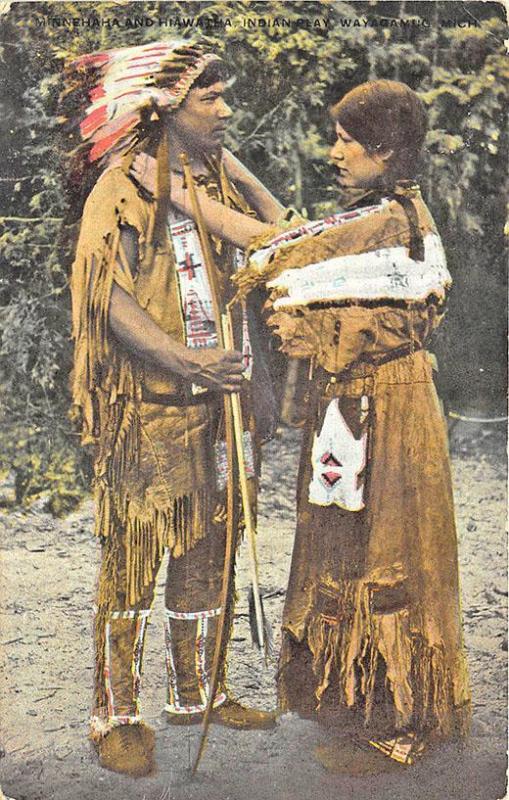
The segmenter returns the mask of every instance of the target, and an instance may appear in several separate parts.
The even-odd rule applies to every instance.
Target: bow
[[[220,667],[227,631],[226,619],[232,593],[236,550],[236,533],[234,524],[235,478],[238,471],[244,521],[248,542],[252,585],[254,597],[258,642],[263,648],[265,639],[262,608],[259,588],[254,519],[250,503],[243,437],[244,430],[240,397],[237,393],[231,394],[225,393],[223,398],[224,408],[227,469],[226,505],[227,517],[226,541],[221,596],[221,611],[218,622],[212,667],[209,682],[209,691],[198,751],[191,772],[193,776],[196,772],[206,745],[211,713],[218,684]],[[191,206],[203,252],[205,266],[209,282],[218,343],[224,349],[234,349],[231,313],[231,303],[222,308],[217,277],[208,235],[205,227],[189,162],[186,153],[180,155],[185,181],[190,193]]]

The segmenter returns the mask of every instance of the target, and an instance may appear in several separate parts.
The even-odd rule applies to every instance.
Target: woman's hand
[[[147,192],[155,198],[157,187],[157,162],[155,158],[143,152],[136,154],[129,171],[130,176]]]

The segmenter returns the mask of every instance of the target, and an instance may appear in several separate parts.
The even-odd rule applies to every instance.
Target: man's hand
[[[110,326],[117,339],[130,351],[142,359],[157,365],[163,370],[170,372],[215,391],[237,392],[241,388],[244,366],[241,353],[217,348],[206,348],[198,349],[190,348],[167,335],[138,303],[120,287],[114,284],[111,296],[109,315]]]
[[[241,352],[225,350],[218,348],[204,348],[193,350],[188,349],[186,377],[198,384],[217,391],[234,392],[239,391],[242,383],[244,367]]]
[[[156,190],[157,162],[155,158],[144,152],[141,152],[136,154],[130,168],[130,174],[139,185],[155,198]]]

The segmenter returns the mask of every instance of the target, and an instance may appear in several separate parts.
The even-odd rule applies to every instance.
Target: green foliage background
[[[66,215],[61,156],[56,118],[63,56],[202,31],[229,62],[236,77],[231,93],[235,111],[228,144],[284,202],[306,210],[310,218],[338,208],[340,200],[326,157],[331,132],[325,109],[354,85],[371,78],[386,77],[404,81],[419,92],[429,108],[430,129],[421,177],[424,193],[442,233],[455,283],[448,317],[435,342],[441,366],[440,387],[447,405],[466,413],[501,414],[505,407],[505,255],[503,233],[507,187],[507,132],[504,125],[509,85],[509,67],[502,42],[507,35],[502,4],[471,2],[190,2],[15,3],[1,20],[0,145],[0,316],[1,468],[15,475],[17,501],[26,501],[40,492],[50,492],[49,508],[58,515],[76,504],[88,483],[88,465],[68,417],[68,381],[72,363],[68,283],[74,233],[61,224]],[[198,29],[159,26],[158,19],[191,18],[209,22]],[[110,25],[69,27],[63,20],[82,18],[110,19]],[[275,18],[291,20],[291,29],[258,24]],[[328,18],[329,27],[312,27],[314,19]],[[396,19],[415,20],[414,25],[389,24]],[[447,27],[446,20],[459,20],[464,24]]]

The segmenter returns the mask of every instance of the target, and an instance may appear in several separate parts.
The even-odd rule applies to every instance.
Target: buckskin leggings
[[[209,675],[213,657],[215,638],[220,610],[220,600],[225,550],[225,523],[214,523],[206,537],[177,559],[170,557],[167,570],[165,596],[165,659],[168,681],[166,711],[175,714],[188,714],[203,711],[207,701]],[[103,544],[97,596],[95,623],[95,691],[92,729],[96,728],[100,734],[119,724],[131,724],[140,720],[139,694],[145,633],[161,560],[154,571],[154,580],[145,587],[142,596],[134,606],[128,606],[125,588],[126,556],[122,533],[118,531]],[[221,703],[225,696],[219,691],[214,704]]]

